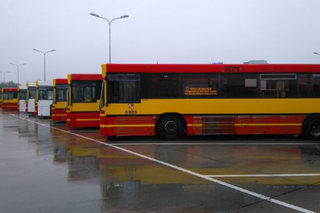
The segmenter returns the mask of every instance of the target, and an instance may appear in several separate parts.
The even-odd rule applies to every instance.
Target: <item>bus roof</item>
[[[100,74],[68,74],[68,80],[76,80],[80,81],[95,80],[103,80],[102,75]]]
[[[10,91],[16,92],[14,91],[18,91],[18,88],[3,88],[3,92],[9,92],[7,91],[11,92]]]
[[[59,84],[60,85],[65,85],[63,84],[67,85],[68,83],[68,79],[67,78],[65,79],[53,79],[53,84],[54,86]]]
[[[36,81],[36,87],[48,87],[48,86],[52,87],[52,82],[50,81]]]
[[[27,90],[27,87],[25,86],[18,86],[18,90]]]
[[[36,85],[36,83],[26,83],[27,88],[31,87],[35,87]]]
[[[315,73],[320,72],[320,64],[102,64],[102,70],[106,70],[107,73],[276,73],[280,72],[284,73],[301,72],[308,72]]]

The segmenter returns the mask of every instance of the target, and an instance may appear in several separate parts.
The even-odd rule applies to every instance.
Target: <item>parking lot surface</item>
[[[163,141],[153,137],[117,138],[109,140],[101,136],[98,129],[69,130],[64,123],[55,123],[48,119],[40,119],[23,114],[0,110],[0,212],[151,212],[320,212],[320,143],[303,139],[297,136],[226,136],[192,137],[177,141]]]

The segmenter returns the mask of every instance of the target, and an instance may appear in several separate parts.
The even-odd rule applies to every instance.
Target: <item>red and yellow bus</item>
[[[3,98],[2,107],[3,109],[12,110],[17,110],[18,106],[18,88],[3,88],[2,90]]]
[[[232,64],[228,65],[162,65],[156,64],[152,65],[134,64],[108,64],[102,65],[103,87],[100,108],[100,133],[105,136],[137,136],[158,135],[164,139],[177,139],[185,135],[200,135],[235,134],[241,135],[258,134],[302,134],[309,139],[320,139],[320,65],[296,64],[275,64],[253,65]]]
[[[68,86],[68,79],[53,79],[53,83],[54,97],[52,107],[52,120],[55,121],[66,121],[67,116],[66,111],[67,106]]]
[[[0,90],[0,107],[2,107],[2,100],[3,102],[2,93],[2,87]]]
[[[102,78],[101,74],[68,74],[68,93],[67,120],[67,126],[76,129],[76,128],[95,127],[99,127],[100,125],[99,108],[101,87],[102,83]]]

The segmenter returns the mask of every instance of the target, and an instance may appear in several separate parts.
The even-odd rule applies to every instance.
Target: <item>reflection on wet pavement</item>
[[[0,132],[1,136],[0,151],[0,192],[1,196],[0,205],[3,212],[300,212],[320,212],[319,194],[320,174],[320,143],[311,143],[298,138],[286,137],[253,137],[244,140],[235,138],[218,140],[215,138],[195,139],[173,142],[164,142],[156,139],[134,138],[108,141],[100,135],[98,129],[86,129],[74,131],[67,128],[64,123],[54,123],[48,119],[30,118],[26,115],[11,114],[1,112],[0,117]],[[210,178],[281,201],[289,206],[266,201],[210,180]],[[137,153],[147,157],[143,158],[128,152]],[[293,210],[290,205],[302,208]],[[166,166],[167,163],[175,167]],[[196,177],[193,173],[200,174]],[[179,168],[189,171],[185,172]]]

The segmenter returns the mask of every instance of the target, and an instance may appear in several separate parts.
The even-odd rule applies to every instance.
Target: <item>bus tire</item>
[[[177,116],[171,115],[168,115],[161,117],[159,122],[157,126],[157,132],[159,135],[161,139],[168,140],[176,140],[182,137],[184,130],[183,121]]]
[[[320,115],[315,115],[307,118],[303,124],[302,132],[304,137],[310,140],[319,140],[320,138]]]

